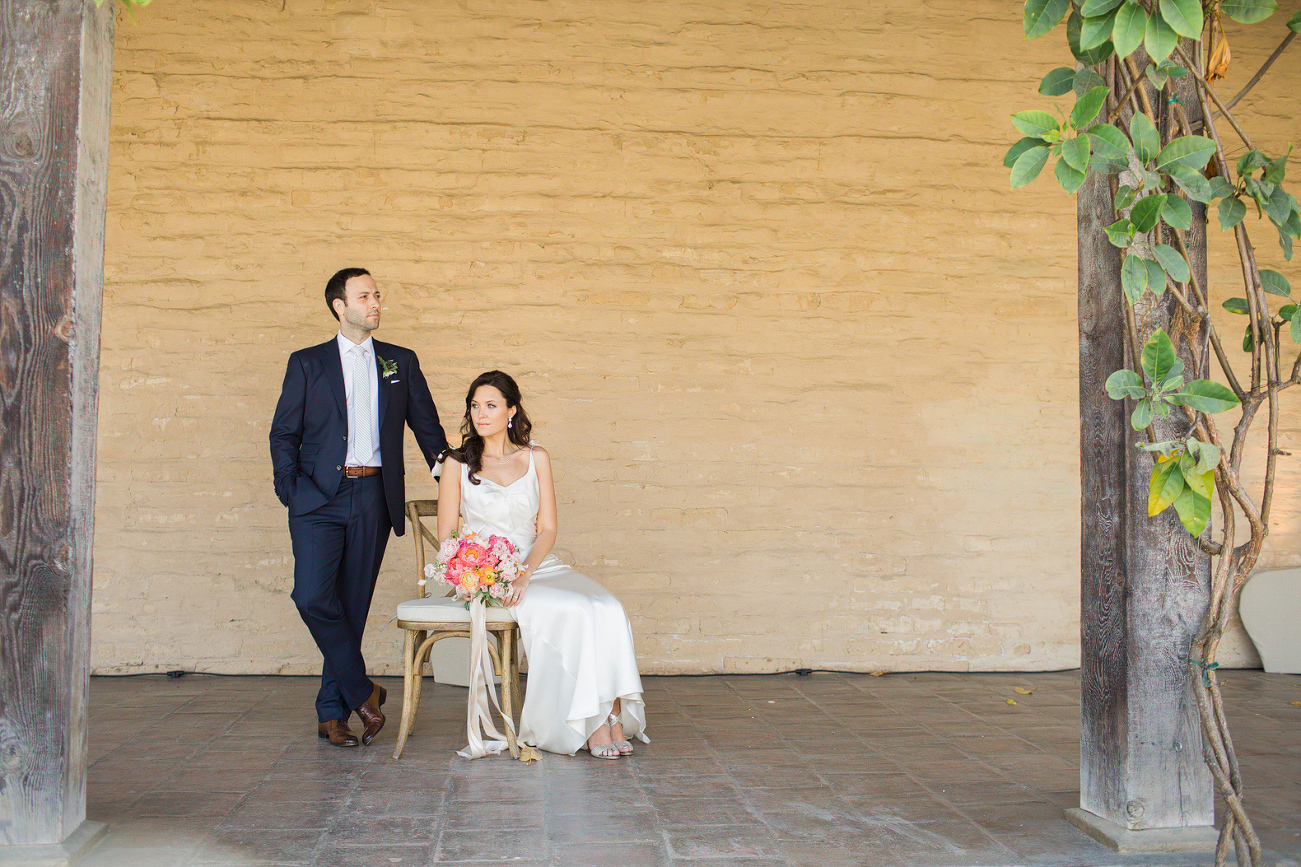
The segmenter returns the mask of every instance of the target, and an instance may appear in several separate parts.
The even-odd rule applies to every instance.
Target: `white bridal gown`
[[[622,699],[620,717],[626,738],[637,736],[644,740],[645,712],[630,623],[619,601],[606,589],[549,554],[535,570],[521,602],[512,610],[520,628],[529,670],[519,734],[523,742],[554,753],[574,754],[606,719],[616,698]],[[465,527],[478,533],[506,535],[525,559],[536,538],[536,520],[540,501],[539,484],[532,453],[526,475],[506,487],[481,477],[478,484],[470,483],[468,466],[461,465],[461,513]]]

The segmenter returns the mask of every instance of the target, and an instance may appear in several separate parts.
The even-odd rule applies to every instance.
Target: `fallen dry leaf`
[[[883,676],[888,672],[882,671],[873,671],[869,672],[870,676],[877,677]]]
[[[1294,701],[1290,702],[1290,705],[1295,706],[1301,706],[1301,701]]]
[[[1035,691],[1032,689],[1027,689],[1020,687],[1014,687],[1014,692],[1021,695],[1030,695]]]
[[[540,757],[536,750],[530,746],[521,744],[520,751],[519,761],[527,763],[532,762],[539,761]]]
[[[1013,699],[1007,699],[1006,703],[1009,705],[1017,705],[1017,702]]]

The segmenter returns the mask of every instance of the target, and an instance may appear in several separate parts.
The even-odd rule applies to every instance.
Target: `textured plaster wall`
[[[335,333],[320,291],[336,267],[365,264],[388,295],[380,338],[415,348],[453,433],[468,380],[492,366],[514,373],[557,469],[563,552],[625,601],[646,672],[1063,668],[1078,664],[1078,480],[1074,204],[1047,179],[1011,194],[1000,156],[1015,137],[1006,115],[1048,103],[1033,92],[1040,75],[1070,59],[1056,41],[1023,42],[1019,5],[994,0],[777,2],[418,0],[379,2],[199,0],[153,4],[120,28],[116,47],[95,550],[94,667],[101,672],[169,670],[307,673],[320,661],[289,599],[292,567],[284,511],[272,493],[266,435],[288,353]],[[401,635],[385,621],[414,588],[410,537],[391,540],[365,648],[374,671],[397,673]],[[1296,137],[1297,64],[1273,74],[1261,99],[1269,147]],[[1269,562],[1301,564],[1295,468],[1284,479]],[[413,448],[406,463],[410,496],[435,494]],[[1268,48],[1241,41],[1234,74],[1244,81]],[[1295,414],[1285,419],[1286,447],[1301,448]]]

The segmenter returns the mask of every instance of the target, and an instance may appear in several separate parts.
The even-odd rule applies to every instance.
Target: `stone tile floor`
[[[388,679],[390,724],[371,747],[332,748],[315,736],[312,679],[214,676],[99,678],[92,679],[88,815],[110,827],[83,863],[89,867],[171,867],[175,865],[422,865],[435,863],[638,867],[642,865],[863,865],[935,867],[1098,865],[1205,865],[1212,859],[1198,855],[1118,855],[1092,841],[1061,819],[1062,809],[1078,805],[1079,757],[1078,672],[1001,674],[837,674],[645,678],[651,742],[630,759],[613,761],[549,755],[529,766],[500,756],[469,762],[453,754],[464,743],[464,689],[426,682],[419,725],[400,760],[392,759],[401,683]],[[1301,864],[1301,706],[1301,677],[1234,670],[1223,674],[1245,779],[1269,864]]]

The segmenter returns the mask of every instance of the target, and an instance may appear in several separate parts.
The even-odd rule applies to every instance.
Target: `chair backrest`
[[[423,518],[437,518],[437,500],[411,500],[406,503],[407,516],[412,528],[412,534],[416,550],[416,570],[418,599],[428,596],[427,586],[419,582],[425,577],[425,566],[431,553],[435,557],[440,546],[436,535],[436,521],[433,530],[424,522]],[[427,550],[426,543],[432,547]]]

